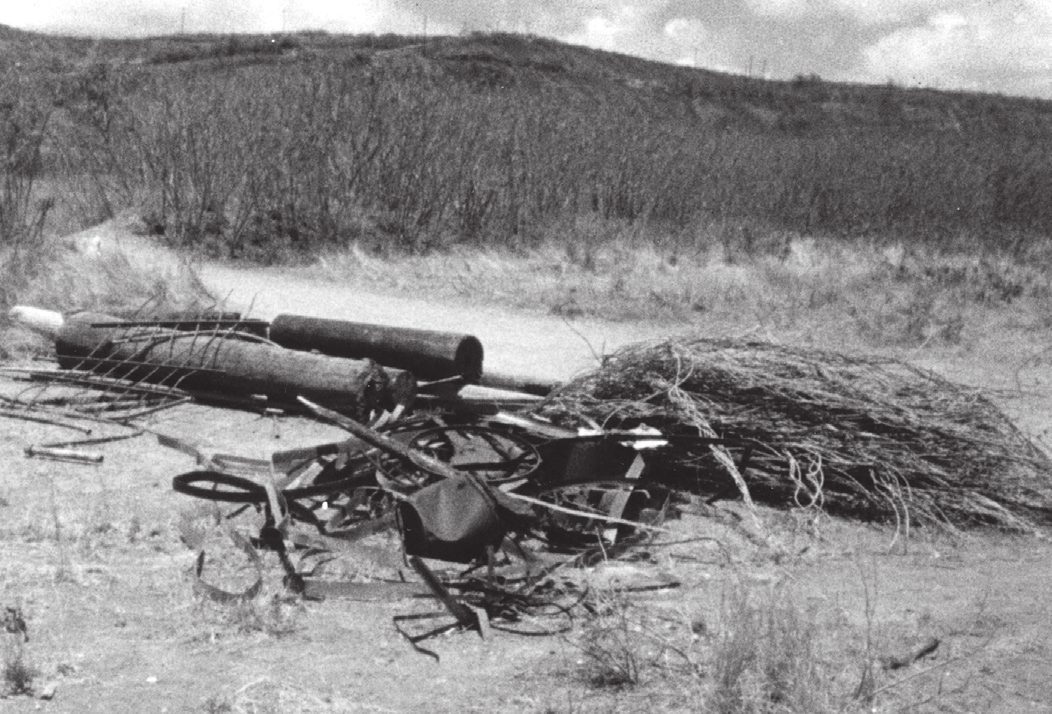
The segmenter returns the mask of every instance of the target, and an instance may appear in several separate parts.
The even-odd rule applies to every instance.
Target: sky
[[[0,23],[25,29],[102,37],[141,36],[185,32],[277,32],[309,29],[351,33],[454,34],[473,31],[504,31],[535,34],[573,43],[690,66],[778,79],[815,75],[830,80],[983,91],[1052,99],[1052,0],[634,0],[237,0],[5,0],[0,8]]]

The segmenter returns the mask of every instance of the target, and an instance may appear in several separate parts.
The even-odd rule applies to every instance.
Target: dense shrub
[[[407,44],[383,37],[348,54],[314,52],[282,63],[280,71],[265,65],[180,66],[143,74],[141,80],[110,88],[105,123],[77,122],[68,169],[95,177],[97,195],[108,204],[145,204],[153,224],[173,242],[196,245],[233,257],[274,260],[287,254],[355,241],[383,249],[421,251],[457,242],[522,247],[547,236],[545,228],[578,216],[659,223],[696,242],[703,232],[688,229],[723,221],[746,221],[772,228],[836,237],[903,235],[945,247],[963,239],[1001,242],[1004,233],[1035,235],[1052,230],[1052,157],[1041,142],[985,119],[951,130],[930,120],[911,124],[875,114],[892,100],[893,89],[876,88],[880,101],[869,124],[830,122],[813,106],[806,121],[781,121],[802,111],[786,92],[816,94],[833,103],[840,91],[816,78],[776,87],[721,88],[724,106],[720,121],[710,121],[691,104],[707,95],[692,85],[612,78],[590,84],[575,77],[571,60],[530,57],[530,40],[497,35],[485,50],[411,53]],[[732,114],[782,117],[771,121],[730,121]],[[1037,122],[1038,139],[1050,129]]]
[[[38,201],[32,190],[41,170],[41,151],[52,110],[45,87],[36,86],[30,79],[15,71],[0,72],[0,246],[20,245],[39,236],[45,217],[51,206],[50,201]]]

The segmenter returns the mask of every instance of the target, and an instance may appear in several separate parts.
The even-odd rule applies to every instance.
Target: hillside
[[[8,29],[0,33],[8,83],[28,94],[50,96],[46,131],[22,133],[41,137],[41,169],[89,183],[77,209],[99,219],[125,206],[140,209],[158,234],[220,254],[259,260],[353,242],[381,250],[425,250],[457,243],[522,247],[571,235],[581,219],[632,223],[692,247],[729,240],[753,250],[786,231],[843,238],[908,236],[937,245],[1023,245],[1052,229],[1052,102],[1001,96],[825,82],[817,77],[771,81],[664,64],[533,37],[499,34],[446,37],[350,36],[304,33],[285,36],[187,36],[124,40],[94,40],[41,36]]]
[[[749,125],[757,128],[796,129],[841,126],[885,126],[936,127],[950,130],[1047,131],[1052,123],[1052,102],[999,95],[829,82],[811,74],[785,82],[672,65],[535,37],[504,34],[478,34],[456,37],[345,35],[310,32],[281,35],[191,35],[117,40],[53,37],[0,25],[0,41],[11,43],[3,49],[8,61],[45,45],[72,65],[103,60],[119,65],[207,64],[213,72],[244,64],[247,58],[260,65],[279,65],[294,61],[354,58],[391,63],[421,62],[454,79],[494,89],[561,90],[607,101],[625,101],[660,115],[694,119],[704,124]]]
[[[507,86],[523,86],[536,90],[554,86],[616,102],[624,101],[663,117],[673,116],[705,126],[784,130],[825,129],[836,127],[884,127],[939,128],[953,130],[1049,130],[1052,126],[1052,103],[996,96],[826,82],[815,76],[799,77],[790,82],[767,80],[660,63],[613,53],[566,45],[551,40],[492,35],[463,38],[447,38],[410,49],[440,66],[453,77]]]

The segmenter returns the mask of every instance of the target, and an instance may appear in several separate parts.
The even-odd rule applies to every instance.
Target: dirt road
[[[597,365],[596,356],[635,341],[665,337],[684,328],[666,325],[631,325],[576,319],[570,322],[556,316],[511,310],[505,308],[371,294],[350,285],[292,277],[280,269],[241,269],[211,264],[201,267],[200,276],[213,293],[238,309],[251,309],[251,316],[269,319],[280,313],[286,313],[406,327],[468,333],[479,337],[485,348],[485,370],[554,379],[564,379]]]

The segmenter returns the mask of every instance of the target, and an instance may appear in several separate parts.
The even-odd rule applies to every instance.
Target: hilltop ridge
[[[884,126],[935,127],[956,131],[971,129],[1042,131],[1052,125],[1052,101],[995,94],[826,81],[816,75],[801,75],[791,80],[775,80],[670,64],[534,36],[503,33],[477,33],[460,36],[341,35],[315,31],[284,34],[198,34],[119,39],[95,39],[49,35],[0,25],[0,39],[17,43],[2,49],[9,59],[19,55],[18,43],[45,45],[72,66],[95,60],[160,68],[173,65],[207,65],[213,72],[244,65],[247,58],[260,65],[323,59],[423,63],[455,79],[496,90],[514,88],[537,91],[559,88],[595,97],[606,94],[608,100],[628,101],[653,111],[690,116],[705,123],[793,130],[850,126]]]

